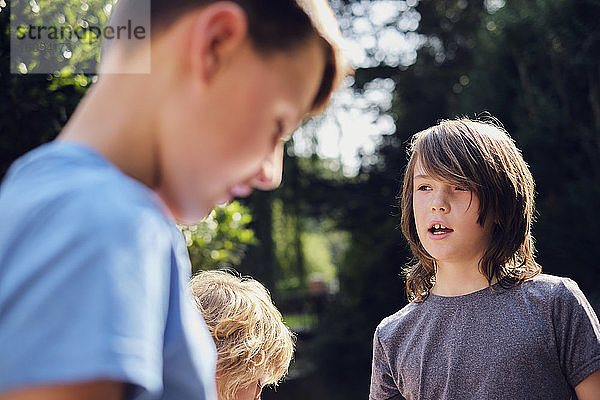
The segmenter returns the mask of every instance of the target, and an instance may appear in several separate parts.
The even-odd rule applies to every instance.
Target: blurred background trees
[[[289,379],[274,393],[267,391],[263,398],[364,399],[368,393],[372,333],[380,320],[406,303],[400,269],[411,258],[398,226],[400,217],[397,197],[406,160],[405,149],[409,136],[436,123],[440,119],[461,116],[476,117],[485,111],[499,118],[522,150],[537,183],[537,220],[534,227],[539,261],[546,272],[574,278],[598,310],[600,303],[600,250],[593,229],[600,224],[600,22],[599,0],[431,0],[363,1],[330,0],[338,14],[357,73],[348,82],[349,88],[337,94],[326,115],[303,126],[287,149],[283,185],[274,192],[257,192],[247,199],[219,209],[198,226],[182,228],[196,269],[230,266],[265,283],[290,325],[299,332],[298,353]],[[9,18],[5,2],[0,0],[0,93],[0,174],[20,154],[55,137],[94,77],[90,76],[9,75]],[[370,117],[370,126],[382,133],[349,162],[334,151],[351,134],[368,136],[368,132],[348,131],[346,117],[355,114]],[[330,138],[321,133],[329,125]]]

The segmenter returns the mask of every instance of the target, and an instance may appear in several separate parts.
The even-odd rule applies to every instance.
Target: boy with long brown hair
[[[534,244],[531,230],[534,208],[534,181],[527,165],[512,140],[504,130],[495,123],[462,119],[442,122],[413,136],[409,151],[410,157],[405,173],[401,200],[402,212],[402,230],[416,259],[414,264],[406,268],[406,289],[410,303],[398,312],[382,321],[375,332],[370,399],[523,399],[528,398],[569,399],[575,391],[580,400],[598,399],[600,395],[600,327],[597,316],[576,283],[569,279],[542,274],[534,258]]]

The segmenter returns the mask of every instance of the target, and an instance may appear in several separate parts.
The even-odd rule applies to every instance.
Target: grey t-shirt
[[[444,297],[431,294],[423,303],[410,303],[398,312],[384,319],[377,328],[374,337],[370,400],[409,399],[454,399],[570,399],[575,386],[600,367],[600,324],[591,306],[575,282],[569,279],[542,274],[510,289],[503,289],[499,284],[464,296]]]

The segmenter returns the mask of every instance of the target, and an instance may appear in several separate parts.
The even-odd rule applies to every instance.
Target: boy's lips
[[[427,232],[428,237],[433,240],[440,240],[450,235],[454,230],[445,223],[441,221],[432,221],[429,225]]]

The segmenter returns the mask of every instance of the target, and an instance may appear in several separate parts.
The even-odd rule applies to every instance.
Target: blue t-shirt
[[[30,152],[13,164],[0,188],[0,391],[41,384],[59,384],[104,379],[128,382],[128,399],[217,399],[214,380],[216,352],[207,328],[192,302],[187,286],[191,268],[186,246],[174,222],[155,193],[137,181],[128,177],[97,153],[83,146],[71,143],[53,142]]]

